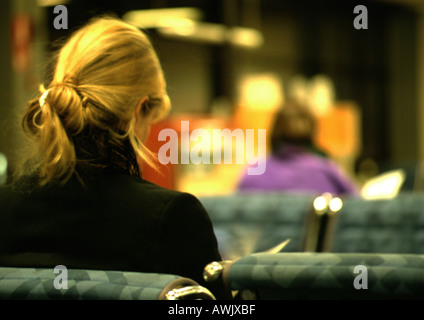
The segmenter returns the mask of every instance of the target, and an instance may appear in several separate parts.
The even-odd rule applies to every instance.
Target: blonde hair
[[[162,119],[170,110],[170,102],[166,92],[162,69],[156,53],[148,37],[137,28],[112,17],[101,17],[93,20],[73,34],[59,52],[53,78],[48,87],[40,86],[40,94],[30,102],[22,122],[24,133],[36,142],[32,154],[28,154],[20,168],[14,176],[18,178],[36,172],[42,185],[54,180],[65,181],[74,173],[77,160],[73,138],[89,126],[109,132],[110,136],[118,141],[129,140],[136,155],[150,165],[155,165],[152,155],[135,134],[135,110],[138,102],[147,95],[150,115],[155,122]],[[41,97],[46,91],[45,100],[40,104]]]

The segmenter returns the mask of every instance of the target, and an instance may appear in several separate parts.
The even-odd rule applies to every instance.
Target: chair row
[[[238,193],[230,195],[205,197],[199,198],[211,216],[223,258],[231,260],[253,253],[263,252],[290,238],[290,243],[284,248],[284,252],[310,252],[367,253],[424,253],[424,195],[413,193],[401,194],[394,199],[366,200],[357,197],[335,198],[328,194],[316,196],[305,194],[267,193]]]
[[[222,281],[236,294],[236,298],[242,300],[282,300],[293,299],[297,300],[376,299],[424,299],[424,255],[412,254],[335,253],[286,252],[284,253],[256,253],[230,261],[215,261],[205,267],[204,277],[207,282]],[[215,300],[214,296],[206,289],[197,285],[194,281],[174,275],[147,273],[74,269],[68,269],[66,287],[57,288],[64,285],[63,279],[57,281],[58,274],[54,273],[52,269],[28,268],[0,268],[0,300],[20,300],[24,299],[35,300],[208,300]]]

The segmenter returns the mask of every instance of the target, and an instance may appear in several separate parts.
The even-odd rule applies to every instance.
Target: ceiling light
[[[202,19],[203,17],[201,10],[194,8],[186,7],[184,8],[173,8],[159,9],[137,10],[130,11],[124,14],[122,18],[123,20],[136,26],[140,28],[147,28],[170,27],[176,27],[181,26],[185,24],[189,21],[197,21]]]

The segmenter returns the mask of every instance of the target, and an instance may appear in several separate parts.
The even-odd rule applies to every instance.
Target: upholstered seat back
[[[152,300],[194,298],[205,299],[213,299],[213,295],[204,288],[199,286],[193,280],[174,275],[165,274],[110,271],[91,270],[71,269],[67,270],[67,288],[63,288],[63,284],[60,280],[55,283],[56,278],[63,275],[59,272],[54,274],[54,269],[30,268],[4,268],[0,269],[0,299],[28,299],[32,300],[59,299],[82,300]]]
[[[256,298],[265,300],[288,299],[424,299],[424,255],[371,254],[353,253],[304,253],[284,253],[270,254],[262,253],[249,255],[224,266],[223,277],[232,290],[249,290],[256,293]]]
[[[332,252],[363,252],[386,253],[411,253],[424,254],[424,195],[409,193],[407,194],[401,194],[395,198],[391,199],[371,200],[366,200],[358,198],[348,198],[343,200],[343,207],[338,216],[333,235],[328,235],[331,239],[331,247],[328,249]]]
[[[218,241],[220,250],[224,259],[235,259],[252,253],[268,250],[289,238],[290,242],[284,250],[292,252],[302,251],[306,228],[306,219],[312,207],[313,195],[308,195],[277,193],[239,193],[230,195],[199,198],[210,215]]]

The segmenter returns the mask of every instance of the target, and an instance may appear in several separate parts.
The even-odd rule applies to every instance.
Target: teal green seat
[[[193,280],[175,275],[166,274],[95,270],[67,269],[67,287],[63,289],[63,281],[54,281],[65,274],[55,273],[53,268],[16,268],[0,267],[0,300],[7,300],[180,300],[201,299],[214,300],[214,296],[205,288],[201,287]]]
[[[200,200],[206,209],[212,221],[218,242],[220,251],[224,259],[232,260],[256,252],[262,252],[274,247],[287,239],[291,239],[289,243],[283,250],[291,252],[298,252],[303,251],[306,233],[306,222],[311,210],[314,196],[306,194],[296,194],[273,192],[258,192],[252,193],[242,192],[229,195],[201,197]]]
[[[365,252],[372,253],[424,254],[424,195],[419,193],[403,193],[392,199],[368,200],[357,198],[349,198],[343,199],[343,207],[339,213],[337,219],[333,233],[328,235],[331,244],[328,251],[343,253]]]
[[[230,263],[223,264],[224,269],[220,271],[224,281],[231,289],[253,293],[254,299],[269,300],[311,300],[357,299],[361,300],[378,299],[424,299],[424,255],[410,254],[337,253],[288,253],[276,254],[260,253],[247,256]]]

